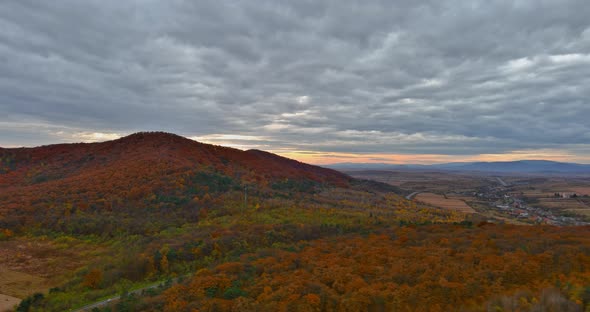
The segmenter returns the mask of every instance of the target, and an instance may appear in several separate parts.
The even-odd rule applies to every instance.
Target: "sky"
[[[0,3],[0,147],[34,146],[67,142],[90,142],[110,140],[139,131],[168,131],[200,141],[244,149],[261,149],[315,164],[346,162],[418,163],[488,160],[544,159],[590,163],[590,6],[587,0],[377,1],[289,1],[265,0],[189,1],[121,0],[53,1],[5,0]]]

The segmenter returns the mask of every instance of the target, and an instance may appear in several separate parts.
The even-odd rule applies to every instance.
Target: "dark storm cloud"
[[[203,138],[234,134],[244,137],[220,138],[276,150],[289,149],[339,152],[468,154],[497,153],[527,149],[566,149],[586,154],[590,140],[590,5],[585,1],[373,1],[110,1],[11,1],[0,4],[0,145],[39,144],[62,140],[102,138],[100,133],[121,134],[141,130],[162,130]]]

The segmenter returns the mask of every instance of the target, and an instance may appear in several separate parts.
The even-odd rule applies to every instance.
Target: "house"
[[[557,192],[556,194],[555,192],[555,197],[566,198],[570,198],[577,197],[577,194],[573,192]]]

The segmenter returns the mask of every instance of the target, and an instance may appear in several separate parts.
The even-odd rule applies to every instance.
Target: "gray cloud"
[[[221,138],[273,150],[306,150],[322,152],[470,154],[499,153],[530,149],[563,149],[587,156],[590,139],[590,9],[585,0],[553,1],[426,1],[261,1],[62,1],[56,2],[8,0],[0,8],[0,146],[40,144],[85,139],[84,133],[122,134],[142,130],[163,130],[196,137],[236,134],[249,138]]]

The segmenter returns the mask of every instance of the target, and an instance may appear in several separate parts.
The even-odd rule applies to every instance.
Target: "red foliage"
[[[400,246],[395,236],[407,231],[386,231],[381,235],[370,235],[366,237],[355,235],[317,240],[305,243],[305,248],[296,252],[278,250],[243,255],[243,263],[232,262],[219,265],[214,271],[202,270],[186,285],[173,286],[162,299],[168,304],[179,301],[187,301],[208,311],[218,304],[219,311],[233,311],[239,306],[248,305],[248,311],[479,311],[499,310],[507,302],[512,304],[514,311],[534,311],[560,299],[560,308],[547,311],[580,311],[590,280],[589,227],[561,228],[544,226],[528,227],[504,225],[469,228],[449,225],[433,225],[412,229],[404,246]],[[224,296],[231,285],[239,285],[241,292],[239,298]],[[552,298],[544,299],[544,293],[556,285],[561,285]]]
[[[258,190],[267,188],[268,181],[303,180],[332,185],[347,186],[351,178],[336,171],[306,164],[261,151],[247,151],[201,143],[173,134],[157,132],[153,133],[138,133],[116,140],[99,143],[58,144],[33,148],[0,149],[0,214],[15,209],[25,211],[42,211],[53,207],[69,215],[78,209],[84,211],[90,208],[116,211],[121,206],[131,202],[140,207],[147,202],[152,203],[158,194],[175,197],[184,196],[192,176],[200,172],[211,172],[230,178],[238,184],[256,184]],[[206,196],[201,200],[207,205],[216,203]],[[207,186],[192,185],[204,191]]]

